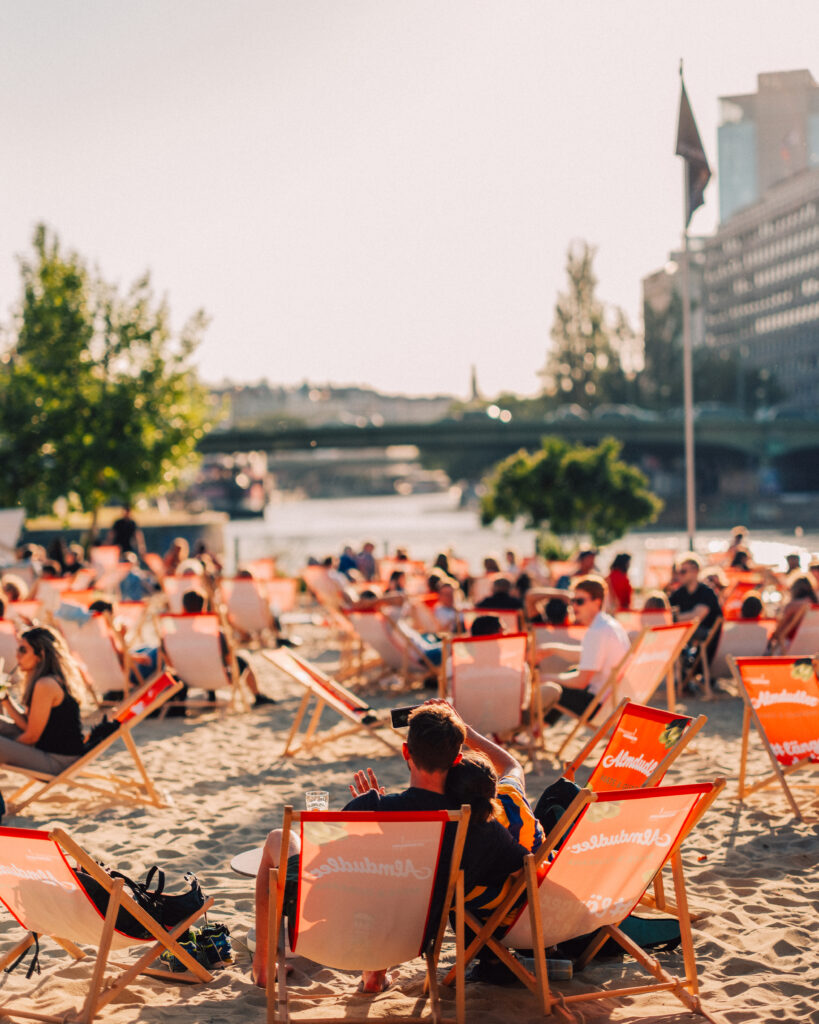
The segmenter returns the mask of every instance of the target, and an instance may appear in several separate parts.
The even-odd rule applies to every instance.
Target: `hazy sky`
[[[682,162],[673,155],[679,92],[678,61],[684,57],[687,88],[709,158],[715,169],[718,95],[755,91],[757,72],[809,67],[818,77],[819,1],[809,0],[239,0],[0,0],[0,117],[4,138],[0,175],[0,321],[20,297],[16,255],[28,250],[34,224],[43,219],[110,279],[127,285],[149,267],[157,292],[167,294],[176,324],[201,306],[213,317],[198,358],[205,380],[365,383],[390,391],[466,393],[473,362],[483,392],[536,390],[569,243],[581,237],[598,246],[599,294],[639,323],[640,277],[664,264],[682,229]],[[715,179],[691,230],[709,233],[718,218]]]

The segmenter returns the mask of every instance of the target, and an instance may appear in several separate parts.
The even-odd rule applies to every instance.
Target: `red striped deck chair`
[[[485,598],[491,596],[494,581],[497,577],[505,575],[502,573],[492,573],[476,577],[472,580],[469,591],[469,597],[473,604],[477,604]]]
[[[322,672],[304,658],[284,649],[263,652],[263,656],[304,688],[302,699],[286,741],[282,756],[292,756],[307,749],[312,750],[321,745],[360,731],[375,737],[392,752],[400,752],[400,746],[390,742],[379,732],[387,723],[377,721],[374,711],[352,692]],[[325,707],[335,712],[347,726],[340,731],[336,729],[319,732],[320,718]],[[316,704],[309,718],[306,731],[297,744],[296,739],[303,723],[311,700],[315,700]]]
[[[395,672],[407,685],[414,680],[438,674],[438,666],[432,663],[407,629],[395,624],[377,609],[342,609],[342,614],[352,626],[362,643],[376,652],[384,667],[381,677]],[[367,667],[362,662],[362,670]]]
[[[800,821],[803,816],[786,777],[802,768],[819,763],[819,686],[815,660],[789,657],[728,658],[744,704],[744,710],[738,798],[741,802],[751,794],[778,781],[795,815]],[[771,761],[774,772],[750,785],[745,784],[750,727],[752,722]],[[819,783],[813,783],[812,788],[816,789]]]
[[[73,575],[70,590],[84,590],[90,587],[96,576],[96,570],[90,567],[84,567],[77,570],[77,572]]]
[[[127,695],[131,689],[130,674],[131,664],[127,651],[121,661],[112,631],[104,614],[95,612],[84,624],[60,618],[59,627],[65,638],[71,652],[84,668],[98,704],[113,703],[105,699],[105,692],[114,691]]]
[[[263,581],[268,603],[274,614],[280,616],[291,612],[296,609],[298,601],[298,590],[299,584],[297,578],[277,577],[273,579]]]
[[[252,573],[253,578],[262,581],[269,581],[274,579],[276,574],[276,560],[271,557],[261,557],[263,558],[252,559],[248,561],[243,561],[240,567],[246,569]]]
[[[433,610],[438,601],[437,595],[433,593],[416,595],[409,598],[410,614],[414,627],[418,630],[425,633],[438,633],[443,632],[441,625],[434,615]]]
[[[301,575],[307,587],[321,606],[326,609],[339,610],[345,603],[345,597],[343,588],[339,582],[331,576],[328,567],[318,565],[314,566],[307,566],[302,569]]]
[[[635,703],[626,697],[564,770],[564,776],[574,782],[575,774],[606,735],[610,733],[608,742],[585,785],[596,792],[656,786],[660,784],[667,770],[707,721],[707,716],[701,715],[695,720],[666,711]]]
[[[671,579],[673,568],[678,556],[678,551],[671,549],[656,549],[646,551],[643,580],[643,590],[663,590]]]
[[[118,728],[58,774],[52,775],[3,764],[2,770],[26,776],[29,780],[7,799],[9,813],[19,813],[35,800],[40,800],[54,788],[61,785],[76,786],[93,793],[127,804],[142,804],[160,807],[165,806],[163,799],[150,777],[141,758],[132,734],[134,729],[149,715],[159,709],[181,689],[181,683],[168,673],[164,673],[153,680],[146,683],[122,704],[113,719]],[[133,760],[135,771],[130,777],[115,774],[94,763],[106,750],[121,739]]]
[[[246,711],[249,705],[241,685],[235,653],[231,645],[227,644],[227,665],[223,657],[221,621],[214,613],[162,614],[157,618],[158,630],[164,655],[174,673],[191,688],[207,691],[229,690],[230,704],[242,706]],[[189,707],[215,707],[211,702],[187,698],[186,703]]]
[[[126,643],[131,644],[139,639],[151,613],[149,605],[146,601],[120,601],[115,607],[115,624],[125,629]]]
[[[459,864],[469,818],[468,806],[457,812],[296,812],[286,806],[279,869],[271,871],[271,898],[268,919],[268,1021],[283,1024],[290,1021],[289,1000],[327,999],[327,995],[291,990],[284,969],[284,903],[290,829],[300,828],[301,847],[298,872],[298,890],[289,926],[292,952],[324,966],[343,971],[382,970],[425,956],[431,1016],[401,1016],[401,1021],[443,1021],[439,999],[437,966],[449,908],[454,905],[456,918],[456,1018],[458,1024],[465,1024],[463,953],[463,876]],[[357,1015],[348,1004],[341,1019],[347,1024],[396,1019],[393,1015],[378,1016],[378,1000],[369,1000]],[[436,879],[446,879],[439,889],[446,897],[436,906]],[[276,977],[277,952],[279,968],[278,983]]]
[[[792,657],[813,657],[819,654],[819,605],[813,605],[806,608],[795,633],[787,649],[787,654]]]
[[[741,578],[729,579],[729,586],[722,599],[722,616],[725,621],[741,619],[741,611],[744,600],[751,593],[757,590],[761,584],[762,578],[760,574],[743,574],[744,576],[753,575],[754,581]]]
[[[595,728],[624,697],[640,704],[648,704],[662,681],[666,679],[666,695],[668,710],[673,713],[676,705],[674,671],[679,655],[696,628],[696,622],[653,627],[645,630],[633,641],[631,648],[592,702],[580,717],[558,704],[557,708],[564,713],[576,718],[577,722],[557,751],[558,758],[580,728]]]
[[[604,736],[611,733],[608,743],[585,785],[597,793],[626,789],[659,786],[669,768],[707,721],[707,716],[701,715],[695,720],[666,711],[634,703],[625,699],[572,761],[565,766],[564,777],[574,781],[576,771],[585,761]],[[654,894],[646,893],[642,902],[661,911],[677,914],[677,907],[666,899],[661,872],[654,877]]]
[[[142,973],[174,980],[209,982],[213,976],[176,941],[214,903],[212,899],[169,932],[141,908],[123,888],[123,879],[112,879],[75,841],[59,828],[51,832],[6,828],[0,828],[0,902],[28,934],[0,959],[0,970],[6,969],[34,945],[36,957],[39,942],[46,935],[78,961],[86,956],[81,946],[96,950],[88,970],[87,991],[81,1005],[72,1002],[80,983],[73,969],[64,986],[64,1004],[57,1013],[49,1013],[35,1002],[39,980],[26,983],[25,970],[20,970],[21,986],[14,986],[14,974],[5,980],[0,1011],[2,1018],[39,1020],[56,1024],[67,1021],[88,1024]],[[81,869],[109,893],[107,913],[102,914],[84,888],[76,870]],[[127,911],[148,934],[148,938],[136,938],[116,929],[118,911]],[[170,951],[188,970],[177,974],[150,968],[164,950]],[[128,965],[118,964],[109,959],[110,953],[136,947],[140,955]],[[8,1001],[9,988],[24,987],[34,991],[21,994],[20,1003]],[[112,966],[120,969],[107,982],[105,976]],[[76,862],[77,868],[69,866],[68,856]]]
[[[151,572],[158,581],[162,581],[166,573],[164,560],[157,552],[146,552],[143,560]]]
[[[276,632],[274,620],[262,584],[252,578],[238,578],[234,579],[222,579],[219,584],[229,623],[239,635],[267,647],[275,643]]]
[[[2,672],[9,675],[16,666],[16,656],[18,644],[18,632],[14,622],[8,619],[0,619],[0,661],[2,661]]]
[[[614,999],[664,991],[672,993],[687,1009],[711,1020],[699,999],[696,963],[680,849],[682,843],[724,787],[724,779],[712,783],[596,793],[583,789],[535,854],[528,855],[520,879],[513,884],[505,899],[484,925],[466,913],[467,922],[477,933],[464,954],[467,963],[486,943],[539,1000],[539,1011],[545,1015],[589,1000]],[[594,932],[594,936],[576,964],[582,969],[608,939],[612,939],[656,980],[652,983],[633,983],[624,987],[581,992],[553,992],[547,977],[545,954],[547,947]],[[618,927],[639,903],[647,884],[669,860],[672,866],[682,940],[684,978],[674,977]],[[508,953],[509,949],[533,949],[535,968],[534,974]],[[513,914],[513,922],[501,939],[493,938],[494,931]],[[525,892],[525,903],[517,903]]]
[[[519,632],[521,628],[521,613],[513,609],[480,609],[472,607],[460,610],[464,629],[467,633],[471,632],[472,624],[477,617],[484,616],[494,616],[498,618],[504,632],[513,633]]]
[[[89,561],[91,565],[99,574],[115,568],[119,564],[120,558],[120,548],[116,545],[98,545],[91,548],[89,554]]]
[[[730,619],[723,623],[719,644],[711,668],[711,675],[716,679],[730,677],[731,673],[728,657],[752,657],[765,655],[768,642],[777,624],[775,619]]]
[[[43,613],[43,606],[41,601],[32,599],[26,599],[7,603],[5,614],[7,619],[15,623],[19,629],[24,629],[39,621]]]
[[[452,637],[445,640],[439,677],[439,696],[447,697],[447,680],[450,684],[452,703],[465,722],[481,734],[502,736],[524,732],[530,757],[534,759],[537,740],[529,723],[541,721],[539,687],[533,687],[529,663],[529,640],[526,632],[475,637]],[[530,711],[528,724],[524,722],[526,708]],[[542,739],[542,730],[538,730],[538,736]]]
[[[208,596],[207,591],[200,577],[193,575],[178,576],[174,575],[165,575],[160,582],[166,599],[168,608],[171,614],[181,614],[183,610],[182,600],[183,594],[189,591],[194,591],[202,595],[207,602]]]
[[[671,609],[617,609],[612,614],[632,638],[640,633],[644,628],[662,625],[669,625],[673,623],[673,613]]]

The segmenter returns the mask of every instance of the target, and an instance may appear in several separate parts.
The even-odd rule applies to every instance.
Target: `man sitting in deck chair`
[[[449,769],[461,760],[461,747],[466,738],[466,728],[455,710],[445,702],[434,700],[414,710],[409,719],[409,729],[403,752],[410,774],[410,787],[401,793],[387,795],[372,770],[357,772],[351,790],[355,797],[343,809],[351,811],[405,812],[451,809],[453,801],[444,793]],[[496,821],[478,823],[478,827],[468,832],[462,861],[467,892],[476,887],[483,893],[486,887],[503,882],[522,866],[527,850],[514,840],[509,831]],[[268,837],[257,876],[256,891],[256,950],[253,967],[256,984],[263,988],[266,984],[268,902],[269,898],[269,870],[278,865],[282,830],[274,830]],[[295,896],[295,883],[298,873],[298,841],[291,832],[290,840],[285,907]],[[386,969],[364,973],[361,990],[376,993],[382,991],[389,983]]]
[[[594,575],[577,578],[571,599],[577,624],[588,627],[579,648],[566,644],[550,644],[543,647],[540,652],[543,658],[555,653],[568,662],[577,661],[576,668],[556,675],[544,675],[541,690],[542,707],[545,714],[557,703],[578,715],[583,713],[609,678],[613,670],[624,658],[631,646],[627,633],[615,619],[603,611],[608,590],[603,579]]]
[[[275,704],[275,700],[265,695],[260,692],[255,674],[246,659],[241,656],[237,655],[236,662],[239,674],[244,680],[254,698],[254,707]],[[182,596],[182,603],[183,611],[188,614],[199,614],[204,611],[205,599],[203,595],[197,591],[192,590],[185,592]],[[226,639],[223,632],[219,633],[223,661],[227,667],[229,653]]]

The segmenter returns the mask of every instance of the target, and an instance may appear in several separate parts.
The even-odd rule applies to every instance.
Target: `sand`
[[[244,938],[253,918],[253,880],[235,875],[228,866],[235,853],[262,843],[269,829],[279,824],[285,803],[301,807],[305,788],[329,789],[334,808],[346,803],[352,770],[372,764],[388,789],[405,788],[405,764],[374,741],[344,738],[309,760],[282,760],[279,755],[299,698],[293,685],[257,656],[251,655],[265,690],[279,703],[256,711],[144,722],[136,735],[147,764],[173,803],[164,809],[122,807],[66,791],[3,823],[28,828],[63,827],[98,859],[140,878],[156,862],[166,869],[169,889],[180,891],[184,872],[195,870],[207,894],[216,898],[210,921],[227,922],[234,940],[235,962],[217,971],[210,985],[184,985],[141,977],[100,1018],[120,1022],[203,1022],[245,1024],[264,1020],[265,994],[253,985]],[[815,944],[819,932],[818,803],[815,791],[799,790],[806,805],[806,822],[794,820],[780,791],[774,789],[741,805],[734,800],[740,749],[741,701],[733,696],[710,702],[690,700],[685,711],[709,715],[709,722],[667,777],[668,783],[728,777],[728,787],[683,849],[691,906],[703,915],[693,926],[703,1002],[713,1016],[726,1022],[819,1022],[819,974]],[[26,983],[23,971],[0,977],[0,1001],[35,986],[38,1010],[52,1013],[80,1003],[90,971],[88,962],[75,963],[49,940],[43,940],[43,973]],[[539,1019],[533,996],[526,989],[467,985],[467,1021],[525,1023]],[[666,992],[624,1002],[585,1003],[577,1020],[682,1022],[696,1019]],[[294,983],[316,985],[339,996],[313,1008],[299,1004],[304,1017],[336,1012],[343,1018],[354,977],[294,958]],[[396,1019],[416,1011],[424,974],[421,960],[402,968],[398,987],[378,998],[377,1010]],[[572,992],[607,981],[639,985],[644,977],[631,960],[590,967],[567,986]],[[527,776],[528,793],[534,798],[559,775],[556,765],[546,762]],[[305,629],[305,651],[331,667],[333,657],[318,630]],[[0,910],[2,949],[17,941],[22,931],[6,911]],[[761,745],[751,737],[750,775],[765,773],[767,763]],[[683,973],[680,951],[659,955],[668,971]],[[373,701],[380,706],[407,703],[407,698],[382,696]],[[115,755],[111,767],[127,768],[125,756]],[[356,1012],[367,1012],[367,1001],[358,996]],[[8,794],[14,781],[6,775],[0,783]],[[441,962],[451,963],[449,942]],[[446,995],[446,1010],[454,1013],[454,1005]]]

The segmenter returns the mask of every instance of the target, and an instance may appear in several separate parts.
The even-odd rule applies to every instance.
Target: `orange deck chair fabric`
[[[800,769],[819,762],[819,683],[817,679],[816,662],[808,658],[780,657],[730,659],[736,681],[745,704],[744,713],[738,799],[742,800],[748,795],[778,781],[796,817],[802,819],[802,812],[785,777]],[[751,721],[755,726],[772,764],[773,773],[749,786],[746,785],[747,754]]]

